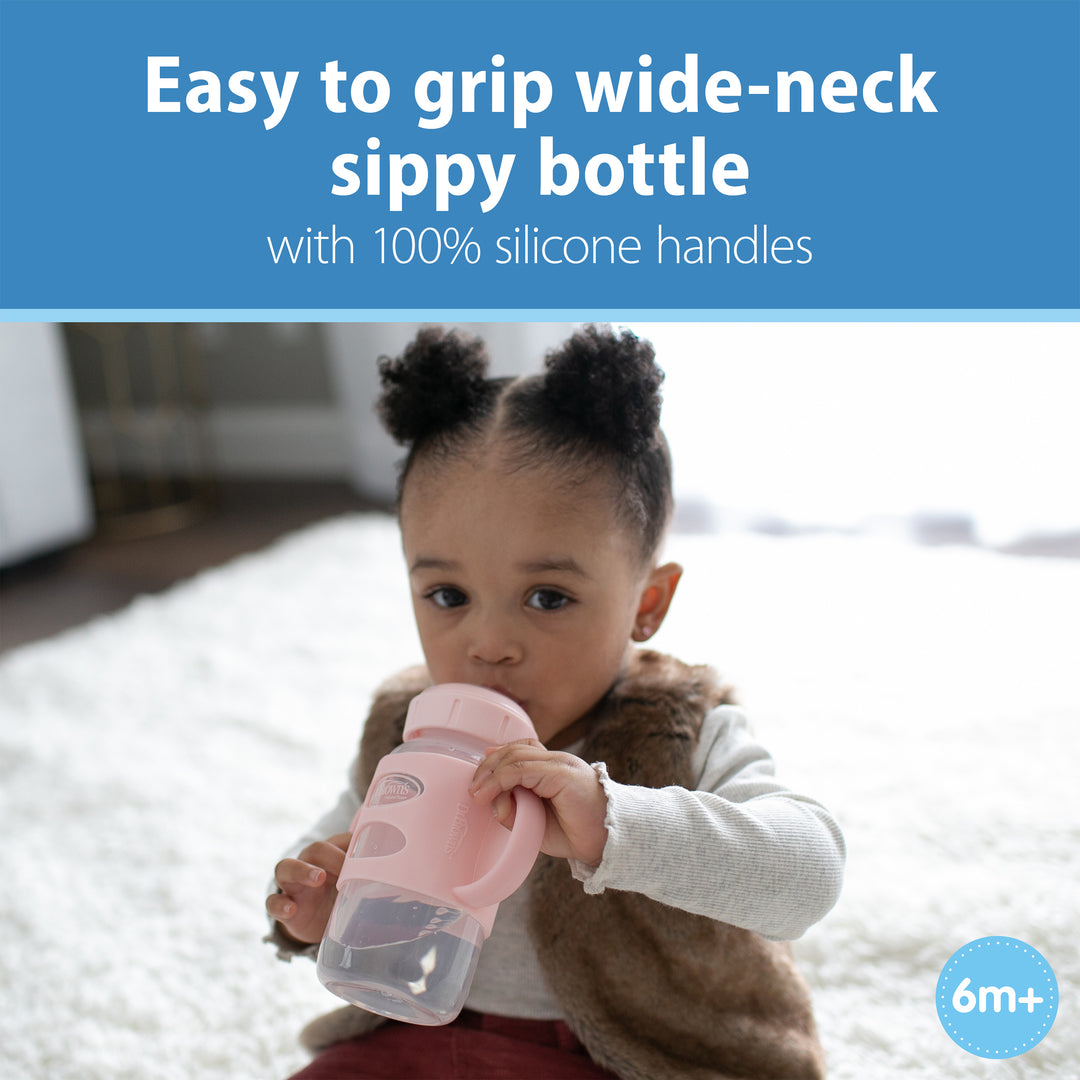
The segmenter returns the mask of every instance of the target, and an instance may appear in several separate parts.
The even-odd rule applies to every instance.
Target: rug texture
[[[372,690],[385,675],[419,658],[395,527],[386,517],[354,515],[326,522],[72,632],[16,650],[0,662],[0,811],[3,823],[0,962],[0,1077],[30,1080],[276,1080],[308,1060],[295,1037],[305,1021],[339,1002],[318,985],[311,963],[282,964],[262,942],[264,890],[278,855],[337,799]],[[734,682],[783,778],[828,804],[842,821],[849,847],[846,885],[838,906],[795,945],[811,986],[834,1080],[1074,1079],[1080,1075],[1080,628],[1080,564],[836,537],[673,536],[667,553],[685,564],[686,576],[656,646],[691,661],[713,663]],[[1061,991],[1058,1019],[1042,1043],[1022,1056],[991,1062],[963,1051],[946,1036],[935,1011],[935,984],[945,960],[965,943],[990,934],[1017,937],[1038,949],[1052,965]]]

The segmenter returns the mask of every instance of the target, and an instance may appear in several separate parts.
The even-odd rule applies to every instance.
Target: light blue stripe
[[[463,321],[505,322],[545,321],[768,322],[1080,322],[1080,309],[747,309],[743,310],[699,309],[673,310],[668,309],[610,310],[595,307],[583,309],[123,309],[0,309],[0,322],[428,322]]]

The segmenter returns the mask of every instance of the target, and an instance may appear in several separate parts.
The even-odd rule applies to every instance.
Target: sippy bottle
[[[402,744],[379,762],[364,803],[353,820],[351,840],[338,881],[339,893],[318,953],[317,976],[327,988],[353,1004],[394,1019],[425,1025],[446,1024],[457,1016],[467,997],[481,946],[491,930],[499,904],[522,884],[537,857],[547,814],[541,800],[524,788],[515,788],[516,813],[512,831],[500,825],[487,806],[477,805],[466,790],[488,747],[536,735],[530,719],[519,706],[499,693],[467,684],[443,684],[428,688],[410,702]]]

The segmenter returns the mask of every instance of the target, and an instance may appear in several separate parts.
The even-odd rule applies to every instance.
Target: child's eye
[[[543,611],[553,611],[558,610],[573,602],[570,597],[557,590],[548,588],[536,589],[530,594],[526,602],[527,607]]]
[[[467,598],[462,591],[454,587],[439,587],[426,594],[426,598],[431,600],[440,608],[449,609],[459,607],[468,602]]]

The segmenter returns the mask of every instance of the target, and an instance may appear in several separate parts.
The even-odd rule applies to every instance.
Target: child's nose
[[[518,662],[522,657],[523,651],[521,643],[508,620],[495,616],[489,616],[475,621],[469,645],[469,656],[472,661],[487,664],[501,664]]]

